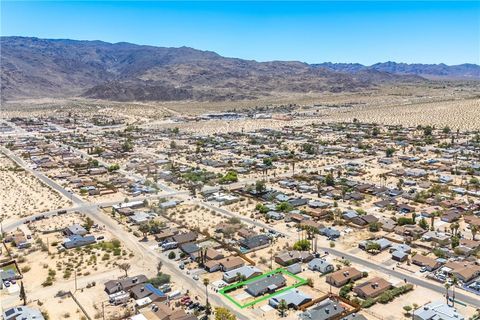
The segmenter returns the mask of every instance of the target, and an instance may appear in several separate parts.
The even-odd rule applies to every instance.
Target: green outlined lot
[[[219,292],[238,307],[242,309],[256,304],[263,301],[271,298],[281,293],[291,289],[296,288],[303,285],[308,281],[295,275],[283,268],[279,268],[251,279],[239,282],[222,288]],[[270,275],[276,274],[281,273],[290,277],[294,278],[297,282],[294,284],[277,291],[273,293],[259,298],[244,304],[241,304],[232,297],[227,293],[242,287],[248,284],[264,278]]]

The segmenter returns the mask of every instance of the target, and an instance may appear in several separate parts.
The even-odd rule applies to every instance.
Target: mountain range
[[[398,63],[390,61],[382,63],[377,63],[370,66],[366,66],[358,63],[334,63],[328,62],[324,63],[314,64],[312,66],[323,68],[333,71],[352,73],[356,73],[368,70],[373,70],[381,72],[386,72],[399,75],[415,75],[430,79],[437,79],[480,80],[480,66],[475,64],[462,64],[449,66],[445,64],[416,64]]]
[[[337,64],[331,63],[311,64],[295,61],[278,61],[264,62],[224,57],[214,52],[198,50],[186,47],[172,48],[149,46],[126,43],[110,43],[99,41],[83,41],[60,39],[55,40],[26,37],[0,37],[1,52],[0,59],[2,100],[12,100],[30,98],[40,98],[81,97],[122,101],[172,101],[183,100],[214,101],[252,99],[271,96],[281,93],[292,93],[351,92],[391,84],[426,82],[430,79],[459,79],[480,80],[480,67],[471,63],[456,66],[412,64],[389,62],[366,66],[359,64]]]

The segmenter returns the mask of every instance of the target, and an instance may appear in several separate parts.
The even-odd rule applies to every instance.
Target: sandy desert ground
[[[70,201],[44,185],[36,178],[23,170],[16,168],[13,162],[4,155],[0,153],[0,194],[9,196],[1,198],[0,205],[0,216],[5,224],[21,217],[25,217],[30,215],[44,211],[52,210],[69,206]]]
[[[51,99],[12,101],[2,106],[2,119],[17,116],[42,116],[54,114],[65,114],[81,110],[82,116],[100,114],[125,117],[128,123],[147,123],[173,127],[180,126],[186,130],[194,130],[204,134],[244,129],[249,130],[268,127],[278,128],[287,125],[300,125],[313,122],[350,121],[354,118],[364,122],[375,122],[388,124],[449,126],[454,129],[480,129],[480,98],[478,94],[480,87],[479,82],[447,82],[440,81],[419,87],[411,85],[389,87],[380,87],[374,90],[355,92],[287,95],[277,92],[267,99],[239,101],[215,102],[178,101],[174,102],[130,102],[126,103],[80,99],[56,100]],[[247,110],[262,112],[271,112],[290,104],[296,105],[293,109],[297,113],[311,112],[310,106],[318,106],[319,110],[313,116],[303,120],[284,121],[268,120],[253,120],[217,123],[210,120],[205,128],[206,122],[181,124],[168,122],[167,117],[183,115],[197,115],[210,112],[217,112]]]

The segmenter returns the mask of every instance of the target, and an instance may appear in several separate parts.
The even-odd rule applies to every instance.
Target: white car
[[[195,280],[199,280],[199,278],[197,274],[195,274],[192,278]]]

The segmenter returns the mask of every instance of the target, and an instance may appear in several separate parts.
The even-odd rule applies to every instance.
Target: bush
[[[53,285],[53,280],[49,275],[47,278],[42,284],[43,287],[49,286]]]
[[[369,298],[365,300],[364,300],[361,305],[364,308],[368,308],[375,304],[376,302],[373,298]]]
[[[176,255],[174,251],[172,251],[168,254],[168,258],[171,260],[176,258]]]
[[[21,272],[24,273],[28,273],[26,272],[30,271],[31,267],[29,266],[25,266],[21,268]]]
[[[349,299],[349,294],[352,290],[353,288],[353,284],[347,284],[342,287],[339,292],[339,296],[346,299]]]
[[[293,246],[293,250],[306,251],[310,250],[311,244],[309,240],[303,239],[305,240],[300,240],[296,242]]]
[[[156,287],[157,287],[170,282],[170,275],[162,273],[160,273],[155,277],[150,279],[147,281]]]

